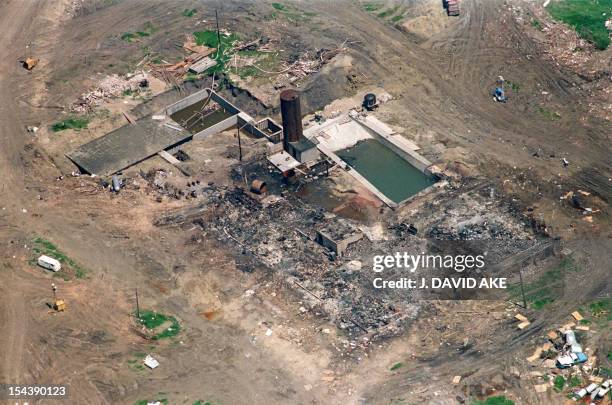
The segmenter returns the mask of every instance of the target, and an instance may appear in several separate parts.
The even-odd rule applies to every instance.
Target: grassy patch
[[[560,375],[554,378],[553,383],[554,390],[558,392],[561,392],[565,386],[566,381],[564,377]]]
[[[582,379],[578,376],[576,375],[572,375],[568,380],[568,386],[572,388],[575,387],[582,385],[583,383]]]
[[[144,26],[143,29],[135,32],[125,32],[121,35],[121,39],[127,42],[133,42],[143,37],[148,37],[153,34],[157,30],[151,22],[147,22]]]
[[[294,7],[289,6],[281,3],[272,3],[272,6],[275,10],[271,15],[264,18],[268,20],[273,20],[277,19],[281,15],[285,17],[289,22],[297,23],[298,22],[304,22],[308,21],[313,17],[317,15],[317,13],[311,12],[304,12]]]
[[[201,79],[201,75],[199,74],[188,72],[184,78],[183,81],[186,82],[195,82]]]
[[[581,269],[572,257],[567,257],[562,260],[554,267],[543,274],[535,281],[524,284],[525,297],[530,307],[534,309],[538,310],[555,301],[558,294],[558,290],[564,287],[564,279],[566,273],[573,273],[580,272]],[[522,300],[520,284],[513,284],[508,286],[508,291],[513,299]]]
[[[589,310],[594,317],[600,317],[604,315],[609,314],[612,306],[611,299],[603,299],[598,301],[592,302],[589,306]]]
[[[535,19],[532,19],[531,23],[532,27],[537,28],[535,29],[541,30],[542,28],[542,26],[539,20]]]
[[[377,17],[382,18],[386,18],[393,15],[398,11],[399,7],[400,6],[396,6],[389,9],[383,11],[377,14]]]
[[[396,370],[402,367],[403,365],[403,363],[399,362],[395,364],[389,369],[392,371]]]
[[[472,405],[515,405],[514,401],[513,401],[509,399],[504,396],[492,396],[494,397],[490,397],[485,400],[478,400],[472,403]]]
[[[547,8],[552,17],[569,25],[577,32],[580,37],[593,43],[598,49],[603,50],[609,46],[610,42],[609,34],[605,26],[605,21],[609,18],[612,13],[612,0],[560,0],[551,3]]]
[[[86,277],[86,271],[73,260],[60,250],[51,242],[43,238],[37,237],[32,242],[33,246],[32,249],[37,257],[32,259],[35,263],[39,255],[46,255],[56,259],[64,266],[68,266],[73,271],[76,278],[82,279]],[[69,279],[66,269],[62,268],[63,269],[53,274],[64,278],[65,280]]]
[[[515,92],[518,92],[520,89],[520,85],[517,83],[508,80],[505,82],[508,87]]]
[[[370,12],[374,12],[380,9],[382,6],[381,4],[371,3],[365,3],[363,6],[364,11]]]
[[[153,330],[169,322],[170,326],[153,336],[152,339],[157,340],[176,336],[180,332],[181,328],[178,320],[174,317],[159,313],[154,311],[145,310],[140,312],[139,322],[148,329]]]
[[[391,20],[393,23],[397,23],[398,22],[404,18],[404,16],[403,14],[399,14],[391,18]]]
[[[246,51],[240,51],[238,55],[248,57],[253,57],[256,59],[254,63],[259,69],[251,65],[239,67],[237,70],[232,70],[230,65],[230,70],[239,75],[242,79],[246,79],[248,77],[258,77],[268,75],[260,69],[268,71],[274,71],[278,68],[279,60],[279,54],[275,52],[274,53],[270,52]]]
[[[561,118],[561,116],[559,113],[551,111],[543,107],[538,107],[538,112],[544,116],[546,118],[552,121],[557,120]]]
[[[212,403],[208,401],[206,401],[198,400],[194,402],[193,405],[212,405]]]
[[[564,287],[564,282],[565,272],[575,269],[564,258],[558,265],[542,274],[537,280],[527,283],[523,286],[527,303],[532,308],[538,310],[555,301],[558,295],[558,291]],[[520,284],[516,283],[508,286],[508,291],[512,298],[518,300],[522,300],[522,297]]]
[[[220,72],[225,70],[225,64],[231,59],[231,51],[233,44],[239,39],[239,35],[233,34],[226,35],[222,34],[220,36],[220,44],[216,31],[209,30],[211,31],[199,31],[193,33],[196,41],[196,45],[204,45],[213,48],[217,48],[217,52],[214,54],[214,58],[218,63],[207,71],[210,73],[215,72]]]
[[[146,400],[139,400],[134,403],[134,405],[146,405],[151,401],[144,399]],[[161,399],[156,399],[153,401],[152,402],[158,401],[164,405],[168,405],[168,400],[165,398],[159,398]]]
[[[121,35],[121,39],[124,41],[129,42],[133,42],[134,39],[136,39],[136,34],[135,34],[131,32],[125,32]]]
[[[264,20],[269,21],[276,20],[278,16],[279,15],[275,12],[273,12],[266,16],[264,16]]]
[[[195,9],[185,9],[182,13],[183,16],[186,17],[192,17],[197,13],[197,9],[193,8]]]
[[[57,132],[70,129],[77,130],[87,128],[89,123],[89,118],[82,116],[84,117],[72,117],[52,124],[51,129],[53,132]]]
[[[580,272],[581,270],[577,263],[575,261],[572,257],[566,257],[560,262],[559,267],[560,269],[567,272]]]

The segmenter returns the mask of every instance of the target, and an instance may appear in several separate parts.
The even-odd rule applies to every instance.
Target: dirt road
[[[26,139],[22,119],[24,112],[19,103],[19,84],[13,78],[21,76],[18,60],[23,57],[25,45],[32,34],[27,27],[32,27],[45,6],[44,2],[27,2],[9,1],[0,4],[0,24],[3,28],[3,33],[0,39],[0,45],[5,51],[5,55],[0,61],[0,99],[4,100],[0,105],[0,170],[2,177],[2,192],[0,196],[0,205],[2,209],[0,216],[0,240],[7,250],[2,252],[3,281],[0,285],[0,292],[11,304],[3,308],[0,319],[3,326],[3,348],[0,352],[2,357],[0,379],[4,382],[18,383],[22,375],[24,359],[24,345],[28,328],[28,318],[20,289],[15,282],[16,276],[8,273],[7,264],[10,241],[17,232],[25,231],[24,227],[15,230],[16,223],[21,222],[25,216],[20,214],[22,203],[27,197],[23,191],[24,175],[20,159]]]

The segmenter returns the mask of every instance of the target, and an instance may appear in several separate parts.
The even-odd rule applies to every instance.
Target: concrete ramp
[[[153,120],[150,115],[130,125],[126,125],[81,146],[66,156],[72,161],[83,171],[90,174],[103,175],[111,175],[146,159],[162,151],[191,139],[193,135],[189,132],[180,128],[177,124],[168,119],[161,121]]]

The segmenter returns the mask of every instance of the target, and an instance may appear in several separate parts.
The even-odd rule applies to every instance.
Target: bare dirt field
[[[0,316],[0,384],[68,384],[68,399],[39,399],[28,403],[129,404],[162,399],[169,404],[465,404],[501,394],[518,404],[561,404],[570,392],[556,393],[551,382],[561,371],[525,359],[546,341],[546,333],[574,320],[569,314],[579,309],[586,318],[583,344],[598,362],[579,374],[585,382],[595,369],[610,372],[610,304],[612,161],[609,117],[611,49],[590,55],[588,71],[563,61],[564,53],[528,21],[531,15],[554,27],[542,6],[531,1],[464,0],[459,17],[448,18],[439,0],[374,2],[328,1],[301,2],[153,0],[0,0],[0,184],[0,292],[4,298]],[[243,161],[239,161],[235,129],[185,145],[189,178],[157,156],[124,170],[122,192],[111,194],[98,177],[80,175],[65,153],[126,123],[123,111],[140,118],[213,83],[211,77],[197,77],[178,87],[153,78],[151,92],[136,97],[128,92],[106,99],[88,111],[88,128],[53,132],[51,124],[76,114],[70,107],[108,75],[136,72],[183,59],[185,35],[213,28],[217,9],[221,27],[247,41],[266,36],[276,54],[260,56],[273,75],[239,69],[238,62],[216,78],[220,94],[255,117],[271,116],[280,122],[278,94],[285,69],[301,59],[324,60],[325,50],[342,50],[294,83],[302,92],[302,113],[332,115],[370,89],[383,89],[393,97],[374,113],[401,135],[420,146],[420,153],[450,175],[446,185],[395,210],[385,207],[343,171],[272,190],[281,202],[264,200],[248,193],[249,174],[279,179],[260,162],[266,147],[257,139],[242,137]],[[367,287],[372,254],[425,246],[427,237],[457,240],[487,238],[491,257],[505,258],[536,244],[556,246],[554,254],[518,262],[527,283],[535,284],[547,274],[562,275],[562,294],[523,310],[508,300],[420,300],[416,297],[369,295]],[[368,235],[334,263],[311,239],[308,226],[347,219]],[[137,288],[139,309],[156,311],[176,318],[180,332],[168,338],[151,339],[135,319]],[[51,245],[67,258],[67,271],[58,277],[33,264],[41,247]],[[508,82],[508,103],[493,102],[491,92],[499,75]],[[69,307],[64,313],[51,310],[52,282]],[[145,354],[153,354],[161,364],[154,371],[141,366]],[[18,62],[33,54],[41,61],[31,72]],[[513,317],[519,312],[530,318],[531,326],[519,330]],[[419,228],[419,239],[402,232],[406,223]],[[363,261],[363,271],[351,270],[350,261]],[[533,386],[545,384],[548,388],[538,394]],[[391,8],[398,19],[380,14]]]

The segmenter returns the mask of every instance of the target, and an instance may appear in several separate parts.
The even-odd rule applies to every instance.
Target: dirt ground
[[[167,398],[169,404],[192,404],[199,400],[213,404],[461,404],[493,394],[505,395],[519,404],[563,403],[565,397],[550,390],[536,395],[534,367],[525,361],[547,331],[568,322],[568,313],[596,298],[609,298],[611,177],[610,123],[605,114],[592,114],[594,100],[609,108],[609,76],[586,77],[550,60],[541,35],[516,20],[514,6],[537,11],[538,4],[523,1],[467,0],[461,2],[461,17],[450,19],[437,0],[396,2],[405,10],[405,18],[396,24],[375,15],[356,2],[286,2],[305,16],[296,23],[268,16],[275,11],[269,2],[212,1],[0,0],[0,43],[5,55],[0,61],[0,244],[0,291],[5,301],[0,314],[0,383],[70,384],[70,397],[63,401],[41,400],[29,403],[132,404],[139,400]],[[423,149],[419,152],[436,164],[459,173],[479,190],[495,188],[497,203],[489,208],[468,190],[460,189],[445,199],[435,194],[392,214],[426,228],[445,225],[447,200],[461,201],[456,211],[497,211],[532,238],[544,227],[547,237],[560,239],[589,276],[568,275],[566,297],[540,311],[528,311],[533,326],[520,332],[512,321],[518,307],[505,301],[429,301],[421,303],[419,314],[401,335],[368,343],[370,335],[350,336],[308,306],[304,295],[278,277],[285,269],[261,265],[243,272],[240,249],[199,228],[154,226],[159,217],[194,206],[193,200],[163,197],[138,174],[163,170],[177,187],[197,179],[204,184],[231,185],[231,170],[237,163],[235,136],[229,131],[214,142],[194,142],[185,148],[196,174],[188,179],[157,157],[125,171],[130,184],[118,195],[99,188],[97,178],[70,175],[76,169],[64,154],[124,123],[123,110],[142,116],[207,84],[204,80],[145,102],[124,97],[104,104],[87,130],[52,132],[46,127],[68,115],[68,107],[102,75],[131,72],[147,51],[171,60],[179,59],[184,33],[211,27],[218,8],[223,28],[255,37],[259,31],[276,33],[288,59],[305,49],[334,48],[346,42],[347,52],[301,83],[304,114],[322,110],[331,102],[373,87],[381,87],[395,98],[382,106],[376,115]],[[85,269],[85,277],[62,280],[31,265],[35,237],[47,238]],[[173,314],[183,328],[175,340],[144,340],[132,327],[136,288],[140,307]],[[223,94],[254,116],[278,116],[278,107],[256,100],[257,92],[230,88]],[[563,197],[568,191],[588,191],[597,209],[590,222]],[[603,361],[610,349],[608,323],[589,335],[588,343]],[[509,90],[509,103],[493,103],[490,94],[498,75],[520,86]],[[132,44],[120,39],[123,32],[142,29],[149,21],[156,29],[152,35]],[[67,312],[55,313],[49,309],[52,281],[68,304]],[[154,371],[134,367],[144,353],[153,353],[162,365]],[[333,186],[340,205],[346,196],[338,190],[357,187],[340,174]],[[34,70],[26,71],[18,62],[31,52],[42,60]],[[389,212],[377,205],[366,210],[371,224]],[[246,156],[261,154],[263,145],[245,138]],[[198,8],[197,18],[184,17],[183,10]],[[531,269],[535,274],[551,263],[544,261]],[[35,135],[25,130],[30,124],[42,127]],[[273,88],[271,83],[260,83],[263,94]],[[460,385],[450,384],[454,375],[463,376]],[[610,62],[610,49],[600,57]]]

